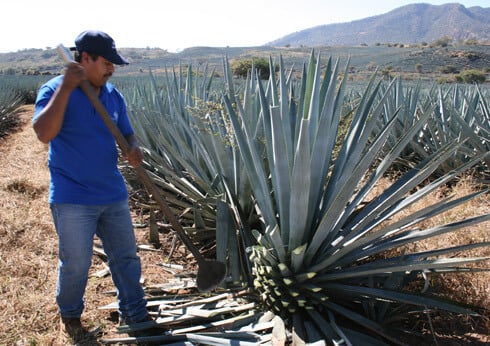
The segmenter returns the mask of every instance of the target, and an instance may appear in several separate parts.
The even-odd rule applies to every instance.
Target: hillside
[[[363,44],[372,45],[378,43],[400,43],[411,44],[423,42],[432,42],[446,36],[456,41],[476,40],[482,42],[490,42],[490,8],[474,7],[467,8],[457,3],[451,3],[443,5],[415,4],[403,6],[384,14],[350,22],[317,26],[286,35],[266,44],[274,47],[287,46],[295,47],[304,46],[312,47],[321,46],[336,46],[343,45],[347,46]]]
[[[231,61],[239,59],[249,59],[261,57],[278,59],[281,55],[287,65],[300,69],[308,59],[313,49],[325,56],[344,61],[350,58],[351,72],[366,72],[370,74],[375,68],[407,74],[423,71],[425,78],[437,78],[446,67],[450,66],[458,71],[472,69],[487,71],[490,65],[490,8],[474,7],[467,8],[457,3],[444,4],[446,5],[413,4],[401,7],[387,13],[351,22],[318,26],[290,34],[262,46],[252,47],[207,47],[203,46],[191,47],[177,53],[173,53],[159,48],[131,48],[121,47],[120,51],[130,61],[130,65],[118,68],[116,76],[146,75],[150,69],[157,72],[182,65],[193,65],[193,69],[207,64],[211,68],[215,68],[218,74],[222,73],[223,57],[228,57]],[[48,75],[59,74],[63,68],[63,64],[54,48],[49,47],[45,49],[26,49],[8,53],[0,53],[0,75]],[[420,75],[408,77],[418,79]]]
[[[371,46],[331,46],[315,47],[315,52],[338,59],[343,63],[350,57],[351,73],[361,73],[365,76],[371,75],[375,66],[382,70],[387,69],[414,79],[427,78],[433,79],[440,75],[443,68],[447,66],[453,66],[459,71],[466,69],[487,70],[490,66],[490,45],[451,44],[446,47],[435,45],[395,45],[384,44]],[[202,69],[204,64],[209,64],[208,72],[216,67],[216,72],[222,76],[223,57],[227,56],[231,62],[240,59],[250,59],[260,57],[277,59],[282,56],[287,67],[293,66],[298,72],[310,56],[312,48],[308,47],[278,47],[194,47],[186,49],[178,53],[172,53],[159,49],[125,48],[120,49],[123,55],[130,61],[129,65],[117,68],[115,76],[119,77],[132,76],[147,76],[150,69],[158,73],[165,69],[191,64],[194,70],[198,68]],[[46,49],[30,49],[9,53],[0,53],[0,76],[37,75],[51,75],[61,73],[64,64],[53,47]],[[417,65],[421,66],[423,74],[418,73],[412,76],[406,74],[415,74]]]

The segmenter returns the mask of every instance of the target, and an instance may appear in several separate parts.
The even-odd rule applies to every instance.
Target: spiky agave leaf
[[[332,155],[339,131],[347,71],[340,79],[336,67],[327,64],[326,80],[321,79],[320,60],[312,53],[308,67],[305,67],[299,95],[290,96],[282,91],[294,89],[280,66],[278,88],[270,87],[267,92],[278,92],[277,96],[267,94],[258,80],[256,91],[261,99],[260,120],[261,129],[257,129],[257,123],[250,124],[245,118],[246,114],[240,106],[237,113],[229,98],[225,98],[225,104],[251,184],[260,214],[267,228],[255,232],[258,244],[251,248],[250,257],[254,265],[255,287],[271,309],[287,318],[292,315],[313,321],[326,339],[333,342],[357,337],[347,327],[334,321],[335,315],[351,320],[369,331],[396,342],[383,322],[396,305],[406,304],[417,310],[419,306],[443,309],[460,313],[472,313],[456,304],[420,294],[403,292],[406,284],[427,272],[447,272],[459,270],[472,262],[485,260],[487,258],[446,258],[441,256],[461,250],[457,248],[383,259],[380,254],[406,244],[489,220],[490,216],[485,215],[428,229],[416,229],[415,225],[448,209],[459,205],[477,194],[456,200],[448,199],[414,212],[395,223],[392,218],[429,193],[482,159],[481,155],[416,191],[411,193],[462,146],[458,140],[448,141],[415,167],[393,182],[390,188],[370,200],[366,200],[384,174],[430,117],[431,106],[394,140],[393,130],[400,121],[398,108],[391,107],[395,82],[385,87],[373,77],[356,106],[347,133],[337,154]],[[255,135],[261,132],[271,143],[261,144]],[[300,109],[300,114],[291,114],[294,109]],[[382,117],[388,120],[379,127]],[[292,105],[297,99],[298,107]],[[384,146],[391,139],[389,147]]]
[[[180,207],[192,208],[199,204],[211,215],[213,208],[207,203],[202,203],[210,193],[216,174],[216,169],[207,157],[201,137],[195,135],[203,131],[199,118],[191,116],[187,108],[194,104],[184,103],[194,99],[180,94],[174,88],[180,88],[179,84],[183,81],[175,76],[172,80],[167,76],[164,85],[162,95],[158,94],[161,88],[157,86],[154,76],[150,75],[155,93],[135,89],[135,95],[128,98],[129,109],[136,132],[145,151],[145,165],[155,181],[166,193],[171,202],[173,196],[180,196]],[[189,78],[186,83],[194,83]],[[188,93],[191,87],[186,87]]]
[[[238,243],[247,237],[237,237],[235,220],[239,220],[236,206],[240,205],[241,217],[252,214],[250,210],[253,206],[249,185],[247,175],[241,167],[241,159],[234,141],[234,136],[230,135],[230,126],[222,116],[220,98],[222,91],[211,88],[213,74],[208,76],[205,69],[195,74],[190,65],[185,73],[180,66],[179,73],[167,72],[159,79],[150,73],[152,92],[138,88],[133,88],[133,94],[127,97],[131,116],[138,137],[145,152],[145,168],[165,195],[177,214],[186,209],[195,210],[205,222],[206,229],[211,230],[216,227],[217,259],[228,263],[229,273],[234,281],[247,280],[246,275],[249,271],[245,262],[245,271],[242,267],[240,251],[246,246]]]

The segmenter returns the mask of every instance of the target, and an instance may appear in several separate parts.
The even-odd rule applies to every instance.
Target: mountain
[[[433,5],[420,3],[403,6],[384,14],[350,22],[325,25],[318,26],[293,33],[266,44],[273,47],[286,46],[296,47],[303,46],[307,47],[326,46],[348,46],[364,44],[372,45],[378,43],[399,43],[408,44],[412,43],[433,42],[444,37],[449,37],[456,41],[474,39],[481,42],[490,42],[490,8],[484,8],[477,6],[467,8],[461,4],[453,3],[441,5]]]

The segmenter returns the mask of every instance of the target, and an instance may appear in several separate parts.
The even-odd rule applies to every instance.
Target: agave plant
[[[168,72],[164,75],[163,83],[151,73],[151,85],[132,86],[125,90],[133,123],[142,146],[146,150],[145,167],[159,186],[176,213],[180,215],[183,210],[192,210],[192,219],[186,221],[188,233],[196,240],[210,239],[216,242],[216,254],[217,260],[228,263],[229,278],[233,282],[249,281],[248,263],[240,260],[245,257],[242,250],[250,244],[250,238],[244,230],[253,222],[249,218],[255,217],[253,211],[255,207],[248,178],[244,169],[230,126],[223,117],[222,108],[219,98],[225,87],[212,87],[214,71],[208,73],[205,65],[202,71],[193,71],[191,66],[184,72],[180,67],[179,74]],[[234,216],[234,211],[240,209],[240,215],[249,215],[248,219],[241,220],[242,226],[237,228],[236,223],[240,218]],[[225,80],[229,82],[227,90],[233,90],[233,75],[227,75]],[[238,228],[242,232],[240,237],[237,233]]]
[[[169,203],[174,209],[176,213],[189,209],[199,210],[199,220],[211,219],[213,224],[215,212],[212,203],[203,203],[206,199],[206,189],[199,187],[212,186],[213,173],[199,165],[204,161],[198,159],[200,151],[200,143],[190,142],[189,138],[199,139],[199,136],[192,136],[188,133],[194,129],[193,124],[198,120],[191,116],[187,110],[188,102],[195,102],[188,92],[184,100],[179,90],[185,82],[181,79],[175,79],[171,82],[168,76],[163,88],[156,82],[154,76],[150,74],[151,81],[149,85],[139,85],[123,90],[127,93],[130,115],[142,146],[146,150],[145,166],[152,176],[157,185],[161,187]],[[192,81],[192,73],[189,73],[187,82]]]
[[[462,146],[457,140],[449,141],[392,183],[390,187],[377,196],[371,196],[375,186],[415,135],[426,125],[430,112],[422,113],[389,147],[385,146],[399,120],[398,110],[389,107],[395,82],[384,88],[373,77],[355,108],[345,138],[337,139],[347,79],[348,62],[343,76],[339,76],[339,62],[333,65],[330,58],[322,77],[321,60],[312,53],[309,63],[305,66],[298,94],[281,61],[278,81],[272,76],[265,88],[259,79],[243,96],[243,104],[233,102],[235,95],[225,95],[224,101],[250,182],[264,228],[253,230],[257,243],[249,249],[253,265],[254,285],[267,307],[283,317],[308,342],[324,339],[335,343],[358,344],[378,344],[383,340],[398,342],[385,321],[400,311],[400,306],[408,306],[411,311],[429,308],[442,309],[467,314],[472,312],[455,304],[422,294],[405,292],[406,285],[429,271],[435,273],[457,271],[459,267],[485,258],[450,258],[445,255],[475,247],[489,246],[486,243],[387,257],[388,250],[488,220],[489,214],[428,229],[416,228],[418,223],[466,201],[479,193],[455,200],[447,200],[428,206],[392,221],[395,216],[440,186],[482,159],[480,155],[414,192],[413,191]],[[377,127],[383,115],[387,119],[382,128]],[[251,106],[255,99],[260,100],[260,108]],[[339,141],[342,147],[336,152],[335,147]]]
[[[437,274],[461,270],[472,271],[466,265],[487,258],[458,258],[452,254],[490,244],[481,243],[396,256],[393,250],[412,243],[489,220],[489,214],[426,229],[419,227],[420,223],[485,192],[481,191],[458,199],[449,198],[406,214],[406,210],[433,191],[480,161],[484,155],[476,155],[427,184],[420,185],[465,144],[456,137],[438,147],[398,178],[383,192],[375,194],[377,184],[432,118],[435,105],[428,104],[415,113],[415,100],[408,108],[416,117],[403,127],[405,113],[394,99],[402,90],[398,80],[385,84],[374,76],[356,99],[348,97],[348,60],[340,73],[341,62],[329,59],[323,68],[320,55],[312,53],[298,81],[291,70],[288,74],[281,56],[277,76],[273,73],[265,84],[251,69],[240,96],[236,90],[228,62],[224,59],[225,86],[222,104],[219,92],[213,94],[205,78],[199,80],[189,67],[186,75],[168,75],[162,89],[155,84],[153,96],[129,98],[137,131],[147,152],[147,167],[169,195],[179,195],[175,200],[197,210],[206,210],[211,221],[214,215],[218,259],[227,260],[234,281],[240,280],[258,291],[265,307],[282,316],[297,335],[308,343],[322,339],[330,342],[362,345],[398,342],[389,323],[395,315],[433,308],[468,314],[473,313],[468,309],[423,293],[407,292],[407,286],[414,281],[428,279],[427,273]]]

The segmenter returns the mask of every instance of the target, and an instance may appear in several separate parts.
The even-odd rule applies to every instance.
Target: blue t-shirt
[[[118,155],[115,139],[81,88],[76,88],[70,95],[61,130],[49,143],[48,162],[51,178],[49,193],[49,202],[91,205],[109,204],[123,200],[127,198],[127,189],[123,178],[117,167]],[[111,83],[107,83],[101,90],[98,97],[124,136],[132,135],[134,133],[129,120],[124,99],[120,92]],[[60,86],[63,76],[59,76],[50,80],[40,88],[37,97],[33,121],[37,118],[41,110],[46,106],[56,89]]]

